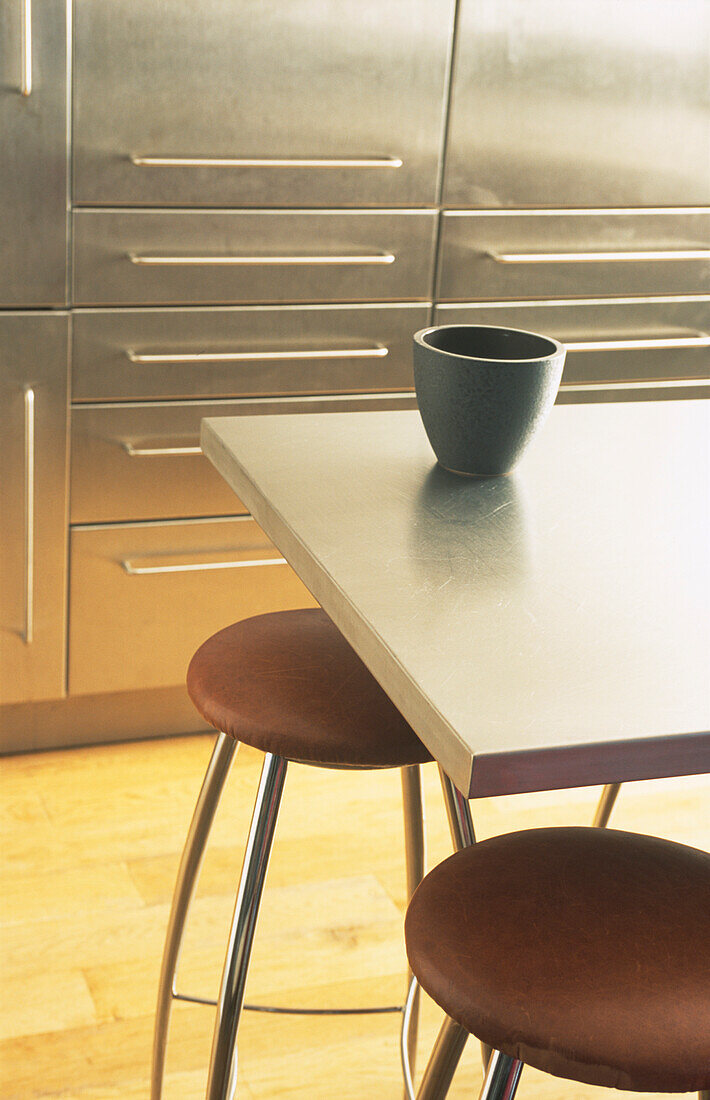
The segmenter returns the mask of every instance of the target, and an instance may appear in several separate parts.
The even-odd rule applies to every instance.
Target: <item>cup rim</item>
[[[414,334],[413,340],[423,348],[451,358],[462,361],[524,365],[558,358],[566,353],[566,347],[552,337],[529,330],[524,330],[507,326],[499,326],[458,323],[443,325],[432,325],[420,330]],[[527,358],[497,358],[494,361],[491,357],[483,356],[465,355],[435,347],[424,339],[431,333],[449,329],[471,329],[513,333],[536,338],[547,342],[551,349],[550,353]]]

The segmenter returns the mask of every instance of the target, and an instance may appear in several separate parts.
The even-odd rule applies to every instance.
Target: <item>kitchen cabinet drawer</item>
[[[707,204],[710,198],[710,125],[708,91],[710,84],[710,4],[705,0],[653,0],[653,4],[624,0],[460,0],[444,193],[445,205],[481,207],[664,207]]]
[[[439,306],[436,311],[436,324],[464,323],[507,326],[547,334],[568,346],[559,399],[579,400],[586,396],[668,398],[679,395],[701,397],[708,396],[710,383],[710,297],[697,297],[678,300],[670,298],[626,300],[618,302],[606,300],[589,301],[513,302],[485,305]]]
[[[74,214],[74,272],[76,305],[210,304],[249,302],[428,300],[431,290],[436,214],[432,211],[321,212],[261,211],[227,212],[189,211],[79,211]]]
[[[377,409],[416,408],[414,396],[383,395],[344,398],[206,402],[171,402],[146,404],[82,405],[72,409],[71,522],[76,524],[226,515],[246,512],[243,505],[199,449],[200,423],[203,417],[301,413]]]
[[[166,687],[183,683],[189,661],[196,648],[212,633],[238,619],[270,611],[315,605],[312,597],[250,516],[233,519],[72,529],[71,538],[71,572],[69,650],[69,693],[74,694]]]
[[[347,206],[433,205],[435,201],[455,0],[257,0],[200,0],[199,4],[158,0],[75,0],[74,200],[83,205],[204,206]]]
[[[698,294],[710,292],[710,209],[699,211],[579,211],[568,213],[542,211],[485,213],[449,211],[442,216],[439,298],[443,300],[506,299]]]
[[[288,395],[396,391],[412,388],[411,334],[428,324],[430,303],[418,305],[336,307],[332,306],[232,307],[217,309],[76,311],[73,319],[73,401],[103,401],[127,399]]]

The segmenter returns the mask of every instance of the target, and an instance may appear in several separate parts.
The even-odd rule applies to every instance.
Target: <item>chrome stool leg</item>
[[[151,1100],[161,1100],[168,1031],[172,1005],[175,994],[174,985],[185,926],[210,831],[223,789],[238,743],[221,732],[217,737],[193,815],[182,855],[173,896],[161,967],[153,1044],[151,1083]]]
[[[248,967],[259,908],[269,861],[287,768],[287,759],[266,753],[253,813],[236,900],[218,1003],[207,1090],[207,1100],[232,1100],[235,1094],[237,1079],[237,1034],[244,996]]]
[[[593,827],[605,828],[607,825],[621,786],[621,782],[606,784],[604,787],[595,814],[593,821]]]
[[[417,1100],[443,1100],[448,1091],[468,1038],[468,1032],[451,1018],[446,1017],[438,1035],[417,1094]]]
[[[493,1049],[479,1100],[513,1100],[524,1064],[516,1059],[506,1055]]]
[[[440,766],[439,772],[454,850],[457,851],[476,843],[475,830],[470,807],[470,802],[458,789]],[[484,1073],[487,1069],[491,1055],[491,1049],[487,1044],[481,1043],[481,1054]]]
[[[407,884],[408,902],[424,876],[426,860],[424,813],[421,784],[421,774],[419,764],[401,768]],[[405,1086],[404,1091],[405,1100],[413,1100],[414,1095],[412,1078],[415,1063],[420,1003],[420,990],[410,971],[408,971],[408,991],[402,1014],[400,1049]]]

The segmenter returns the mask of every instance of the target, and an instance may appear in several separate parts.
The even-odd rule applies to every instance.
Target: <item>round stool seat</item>
[[[296,761],[339,767],[398,767],[431,761],[430,754],[328,616],[321,609],[305,609],[267,614],[246,619],[215,633],[196,651],[187,673],[188,692],[199,713],[215,728],[252,747]]]
[[[556,828],[524,831],[496,837],[456,853],[433,870],[419,886],[410,904],[405,926],[409,962],[420,983],[448,1015],[489,1046],[553,1075],[586,1083],[637,1091],[692,1092],[710,1088],[710,854],[659,839],[611,830],[587,828]]]

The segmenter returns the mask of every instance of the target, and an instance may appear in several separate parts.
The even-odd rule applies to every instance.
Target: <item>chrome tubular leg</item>
[[[496,1050],[493,1049],[479,1100],[513,1100],[523,1067],[523,1063]]]
[[[236,1092],[237,1072],[236,1040],[255,928],[275,830],[288,763],[284,758],[266,753],[249,833],[235,906],[217,1010],[207,1090],[207,1100],[232,1100]]]
[[[476,843],[475,830],[469,801],[458,789],[443,769],[439,766],[439,772],[454,850],[457,851]],[[482,1042],[481,1049],[483,1070],[486,1070],[492,1049]]]
[[[426,858],[424,818],[420,768],[418,764],[401,768],[407,882],[407,896],[409,901],[424,875]],[[420,998],[419,987],[409,970],[408,975],[408,991],[402,1018],[400,1048],[405,1087],[405,1100],[413,1100],[414,1095],[412,1079],[415,1064]]]
[[[440,1031],[425,1071],[417,1096],[417,1100],[443,1100],[448,1091],[468,1037],[468,1032],[460,1025],[447,1016]]]
[[[603,828],[607,826],[610,816],[618,795],[621,785],[619,782],[605,785],[600,798],[593,821],[593,827]]]
[[[160,975],[153,1044],[150,1100],[161,1100],[167,1041],[175,979],[186,921],[199,873],[206,845],[219,801],[237,746],[233,738],[220,733],[217,738],[198,798],[184,847],[176,881],[166,936]]]
[[[459,791],[446,773],[440,766],[439,771],[445,803],[454,850],[458,851],[475,843],[476,841],[474,826],[468,799]]]

